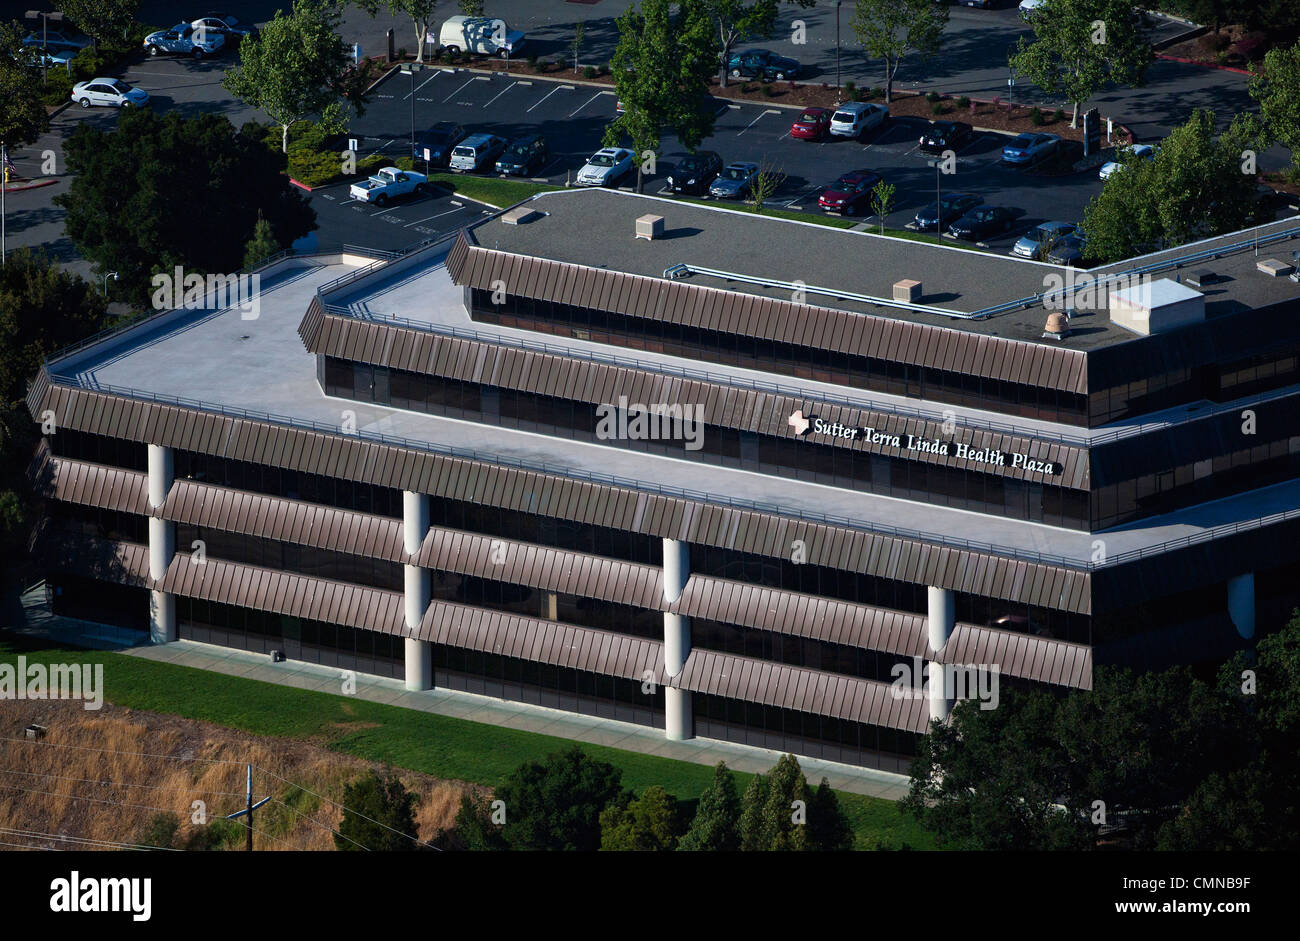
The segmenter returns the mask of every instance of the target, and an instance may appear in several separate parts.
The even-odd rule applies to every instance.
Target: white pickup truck
[[[365,181],[353,184],[350,188],[350,196],[356,200],[382,206],[394,198],[410,194],[422,195],[428,191],[427,177],[423,174],[411,171],[404,171],[394,167],[387,167],[380,170]]]

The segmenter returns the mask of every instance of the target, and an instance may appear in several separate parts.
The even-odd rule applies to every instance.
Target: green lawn
[[[107,700],[119,706],[176,715],[265,735],[307,741],[345,754],[439,777],[497,786],[518,764],[571,746],[568,740],[395,707],[352,698],[275,685],[113,653],[64,649],[20,650],[8,641],[0,641],[0,661],[13,662],[20,651],[31,661],[74,663],[103,662]],[[583,744],[583,750],[622,769],[624,783],[638,791],[656,783],[685,801],[699,796],[712,777],[711,767],[594,745]],[[840,791],[840,799],[853,824],[859,848],[908,846],[919,849],[934,849],[933,837],[900,813],[893,802]],[[740,774],[742,790],[749,776]]]

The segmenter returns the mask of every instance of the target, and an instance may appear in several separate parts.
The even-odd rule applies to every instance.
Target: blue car
[[[1058,135],[1043,133],[1022,133],[1002,149],[1002,159],[1008,163],[1018,165],[1028,165],[1035,164],[1055,154],[1061,143],[1061,139]]]

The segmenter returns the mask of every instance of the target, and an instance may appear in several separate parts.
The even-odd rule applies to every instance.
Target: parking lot
[[[1017,209],[1023,214],[1015,231],[988,243],[991,249],[1005,251],[1022,231],[1046,219],[1078,220],[1089,199],[1101,189],[1095,170],[1062,176],[1046,176],[1006,166],[999,157],[1007,136],[983,131],[958,153],[957,173],[939,176],[930,156],[918,151],[918,139],[928,121],[902,117],[858,140],[803,141],[790,137],[790,127],[799,109],[754,103],[730,103],[714,98],[718,108],[714,134],[701,148],[717,151],[725,161],[769,162],[786,176],[771,205],[816,214],[819,192],[843,173],[858,169],[872,169],[897,186],[894,208],[886,220],[890,227],[901,227],[935,198],[936,183],[942,192],[965,191],[983,195],[987,203]],[[417,132],[439,121],[456,121],[472,132],[487,132],[510,138],[538,132],[546,136],[553,153],[534,180],[563,185],[571,180],[590,154],[599,149],[605,128],[615,115],[616,96],[610,88],[532,75],[483,74],[461,69],[434,68],[412,73],[392,72],[377,88],[365,115],[352,123],[351,134],[360,138],[360,154],[384,152],[395,156],[409,154],[412,125]],[[348,202],[345,185],[313,194],[324,243],[335,227],[358,227],[349,241],[381,248],[394,248],[465,225],[476,213],[470,206],[452,207],[443,196],[392,205],[387,211]],[[686,152],[671,134],[665,134],[655,174],[643,182],[645,193],[666,194],[665,176]]]

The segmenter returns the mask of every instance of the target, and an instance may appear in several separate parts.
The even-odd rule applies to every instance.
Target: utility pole
[[[271,799],[269,796],[254,804],[252,786],[252,767],[250,763],[247,767],[246,802],[246,809],[230,815],[225,819],[235,819],[244,816],[246,825],[246,851],[253,852],[253,812],[265,804]]]

